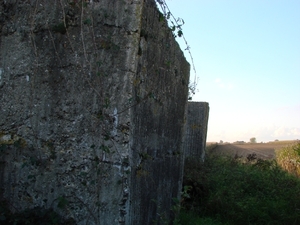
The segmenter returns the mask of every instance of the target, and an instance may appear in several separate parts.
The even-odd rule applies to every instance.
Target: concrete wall
[[[131,201],[137,205],[131,209],[131,224],[152,224],[154,220],[160,222],[168,219],[173,202],[172,198],[179,198],[181,189],[183,161],[182,138],[183,133],[184,115],[187,102],[187,86],[189,79],[189,65],[185,60],[175,41],[171,32],[166,32],[158,21],[160,16],[158,12],[151,1],[145,2],[143,15],[148,14],[148,17],[143,17],[140,44],[140,57],[138,61],[136,81],[138,82],[134,90],[134,94],[142,99],[149,95],[151,101],[143,102],[132,109],[133,131],[132,154],[134,167],[131,174],[132,189]]]
[[[188,102],[187,113],[187,121],[186,126],[184,143],[185,155],[187,157],[200,157],[203,161],[205,157],[205,152],[207,133],[207,129],[209,113],[209,104],[206,102]]]
[[[84,1],[13,0],[0,2],[0,167],[0,199],[9,201],[12,211],[35,207],[52,208],[63,216],[74,218],[78,224],[151,224],[156,220],[158,225],[171,218],[172,198],[179,198],[182,179],[183,157],[182,143],[184,116],[188,94],[189,66],[165,21],[160,20],[160,15],[153,0],[144,0],[124,1],[118,0]]]

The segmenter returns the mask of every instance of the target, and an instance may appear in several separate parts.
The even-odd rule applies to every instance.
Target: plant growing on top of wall
[[[190,56],[193,70],[194,74],[194,81],[190,82],[189,85],[189,100],[191,100],[193,95],[195,94],[197,86],[197,78],[198,80],[197,73],[195,67],[193,57],[190,48],[186,39],[183,33],[182,27],[185,23],[183,19],[182,18],[178,18],[176,19],[170,10],[168,6],[165,1],[166,0],[156,0],[156,1],[160,7],[162,12],[160,19],[161,20],[165,18],[169,23],[170,29],[171,29],[173,33],[175,38],[178,37],[183,38],[184,41],[187,47],[183,50],[189,51],[188,52]]]

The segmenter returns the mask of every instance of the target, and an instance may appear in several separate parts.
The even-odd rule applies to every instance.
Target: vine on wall
[[[193,96],[196,92],[198,79],[196,70],[193,58],[190,47],[183,33],[183,31],[182,27],[185,23],[183,19],[181,18],[177,18],[177,20],[170,10],[165,0],[156,0],[157,3],[160,7],[162,13],[162,17],[161,20],[165,18],[168,22],[171,29],[175,38],[178,37],[183,38],[183,39],[185,43],[186,47],[184,50],[188,51],[188,53],[190,56],[192,67],[194,74],[194,80],[189,82],[189,100],[191,100]]]

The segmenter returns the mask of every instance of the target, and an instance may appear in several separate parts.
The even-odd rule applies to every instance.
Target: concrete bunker
[[[172,218],[173,198],[180,198],[184,158],[183,136],[188,93],[189,67],[165,20],[163,20],[154,0],[116,1],[109,0],[97,1],[53,1],[40,0],[32,1],[21,0],[10,2],[6,1],[0,5],[1,16],[0,51],[0,175],[0,200],[9,201],[11,211],[28,209],[36,207],[50,208],[67,218],[74,218],[77,224],[150,224],[154,222],[160,224]]]

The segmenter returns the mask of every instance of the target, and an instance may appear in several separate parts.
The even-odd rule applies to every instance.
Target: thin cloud
[[[299,139],[300,137],[300,128],[290,128],[284,127],[280,127],[275,130],[274,129],[273,137],[277,138],[277,139],[281,138],[282,139]]]
[[[223,82],[222,79],[218,78],[217,77],[214,81],[217,86],[222,89],[228,90],[232,90],[234,87],[234,85],[232,83],[228,82]]]

